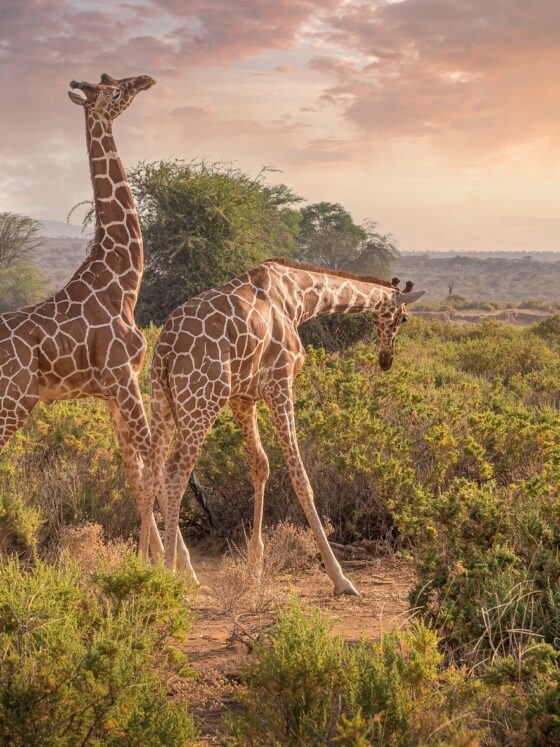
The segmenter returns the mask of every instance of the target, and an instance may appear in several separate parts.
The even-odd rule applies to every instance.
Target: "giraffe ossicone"
[[[299,450],[294,416],[293,383],[303,364],[304,350],[297,329],[300,324],[315,316],[337,313],[371,312],[380,342],[379,364],[385,371],[392,366],[396,333],[406,318],[406,301],[416,301],[424,292],[411,293],[412,283],[401,293],[397,285],[379,279],[334,271],[281,258],[269,260],[223,285],[195,296],[173,312],[166,322],[154,350],[152,370],[152,448],[144,473],[145,478],[140,545],[143,558],[147,553],[154,496],[161,490],[165,507],[165,564],[171,568],[175,561],[175,543],[181,499],[206,435],[224,406],[229,402],[242,431],[248,455],[255,496],[253,530],[249,546],[250,556],[261,563],[263,555],[262,524],[265,483],[269,474],[268,460],[259,436],[256,415],[256,401],[263,400],[269,405],[295,492],[305,512],[336,594],[358,594],[350,580],[346,578],[329,544],[315,507],[313,493]],[[175,428],[176,438],[169,456],[168,452]]]

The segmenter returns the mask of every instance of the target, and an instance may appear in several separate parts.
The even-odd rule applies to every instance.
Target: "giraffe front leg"
[[[0,399],[0,453],[1,453],[11,437],[24,423],[35,404],[39,398],[26,397],[24,401],[20,402],[15,402],[11,400]]]
[[[357,591],[349,579],[345,577],[328,541],[315,506],[313,493],[299,450],[297,439],[293,406],[292,391],[274,391],[267,399],[287,465],[295,492],[302,506],[320,551],[323,562],[327,573],[334,586],[334,595],[358,595]]]

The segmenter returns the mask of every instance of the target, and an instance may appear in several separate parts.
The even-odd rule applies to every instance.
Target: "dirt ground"
[[[269,593],[269,602],[265,609],[255,612],[223,613],[220,604],[220,594],[216,584],[220,579],[221,553],[194,548],[191,556],[201,584],[194,603],[195,618],[186,648],[190,665],[196,676],[174,688],[174,696],[186,701],[201,731],[200,745],[219,745],[217,734],[220,728],[222,714],[234,704],[242,668],[248,657],[251,643],[275,616],[274,606],[295,593],[305,607],[316,606],[329,613],[336,621],[335,630],[351,641],[357,641],[363,636],[371,640],[379,639],[381,632],[406,623],[408,615],[408,593],[414,581],[412,563],[397,557],[379,557],[367,563],[342,563],[346,573],[360,592],[360,597],[333,597],[329,579],[321,568],[297,574],[284,575],[274,580]]]
[[[442,321],[462,325],[475,324],[485,320],[493,320],[502,322],[510,325],[523,327],[541,321],[551,315],[550,312],[512,308],[494,311],[486,311],[481,309],[477,309],[436,311],[413,311],[413,315],[430,320]]]

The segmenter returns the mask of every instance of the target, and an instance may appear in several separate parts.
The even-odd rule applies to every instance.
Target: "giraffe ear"
[[[72,102],[78,105],[84,106],[85,102],[86,104],[86,99],[73,91],[68,91],[68,95]]]
[[[417,291],[413,291],[406,293],[397,293],[393,300],[396,305],[407,304],[413,303],[421,298],[425,293],[422,289]]]

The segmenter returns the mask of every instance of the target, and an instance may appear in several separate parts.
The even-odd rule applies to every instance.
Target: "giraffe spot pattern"
[[[250,548],[256,559],[262,558],[262,515],[265,485],[269,472],[268,461],[259,437],[256,418],[256,401],[262,399],[270,407],[294,488],[309,521],[336,592],[355,593],[352,584],[344,575],[328,543],[315,508],[313,494],[298,448],[293,409],[293,381],[304,362],[304,349],[297,331],[298,325],[315,316],[336,313],[372,312],[383,354],[392,356],[403,308],[394,302],[395,288],[268,261],[224,285],[201,294],[189,300],[170,315],[155,346],[152,368],[152,449],[144,475],[143,524],[140,542],[145,544],[149,535],[146,526],[157,490],[162,490],[166,507],[165,549],[167,566],[173,566],[180,503],[206,435],[225,404],[229,402],[242,430],[247,450],[255,493],[255,516]],[[164,469],[167,452],[175,425],[177,437]]]

